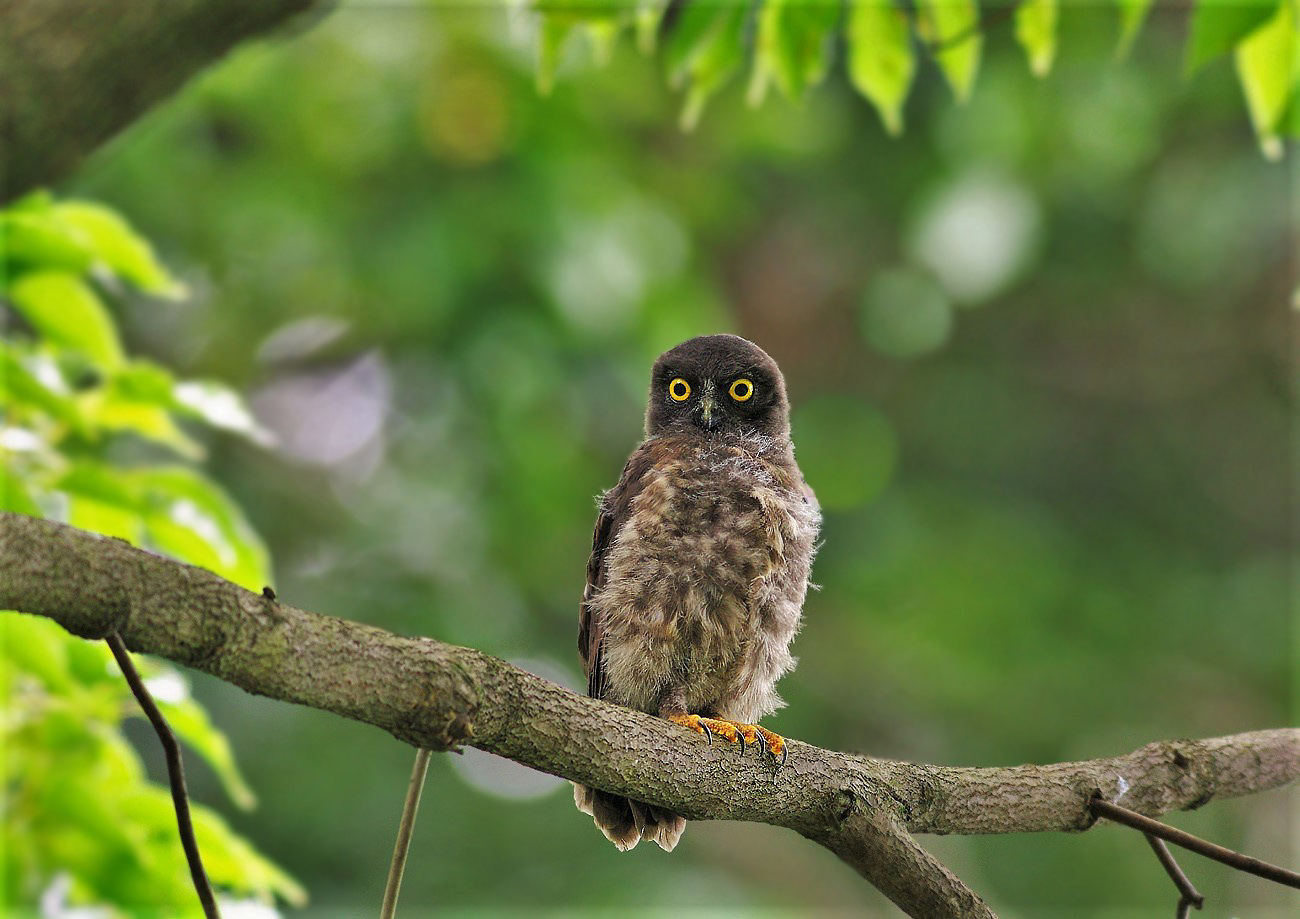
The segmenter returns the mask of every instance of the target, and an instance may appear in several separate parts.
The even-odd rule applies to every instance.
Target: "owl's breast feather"
[[[601,605],[616,619],[626,615],[644,622],[686,624],[683,620],[751,612],[760,595],[775,587],[784,595],[794,586],[801,605],[817,531],[817,511],[794,485],[797,477],[764,458],[733,448],[722,450],[685,450],[648,470],[626,520],[615,537],[607,561],[607,577]]]

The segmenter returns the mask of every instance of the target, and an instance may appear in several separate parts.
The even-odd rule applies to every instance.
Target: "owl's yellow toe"
[[[757,725],[705,717],[695,714],[675,714],[666,716],[668,720],[705,735],[711,744],[713,736],[721,737],[731,743],[740,743],[742,754],[747,745],[757,744],[761,740],[770,755],[783,766],[789,754],[783,737]]]

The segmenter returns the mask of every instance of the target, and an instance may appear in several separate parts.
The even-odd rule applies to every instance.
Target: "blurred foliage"
[[[978,77],[985,34],[1009,16],[1014,22],[1013,33],[1035,77],[1050,74],[1057,55],[1058,32],[1069,36],[1079,5],[1066,0],[917,0],[910,4],[895,0],[715,0],[670,4],[668,0],[531,0],[542,21],[539,30],[539,85],[549,92],[566,43],[575,32],[584,31],[601,60],[607,60],[621,32],[634,29],[643,50],[653,50],[655,33],[664,24],[668,34],[664,66],[672,82],[689,86],[681,122],[694,127],[706,102],[750,59],[749,102],[759,105],[773,82],[788,99],[798,100],[826,78],[841,43],[852,85],[874,105],[890,134],[899,134],[920,53],[931,56],[959,101],[968,99]],[[1261,147],[1271,159],[1282,156],[1281,136],[1300,136],[1300,36],[1296,21],[1296,0],[1190,0],[1185,70],[1190,74],[1216,58],[1231,53]],[[1148,17],[1153,0],[1114,0],[1115,39],[1120,56],[1128,53]]]
[[[975,80],[960,61],[933,63],[891,16],[877,22],[856,5],[842,24],[865,36],[893,30],[891,58],[846,54],[850,77],[807,92],[817,66],[763,65],[775,99],[750,109],[731,17],[725,5],[689,4],[654,56],[615,53],[612,23],[591,42],[551,39],[587,31],[585,20],[498,6],[346,5],[292,40],[245,47],[95,158],[72,184],[75,194],[111,202],[161,246],[191,295],[170,303],[117,297],[123,340],[180,375],[235,381],[276,441],[274,455],[232,437],[212,439],[210,467],[273,549],[281,597],[302,607],[477,647],[579,689],[575,616],[596,505],[639,437],[650,361],[689,335],[731,330],[757,341],[778,359],[790,384],[798,458],[827,507],[823,547],[776,730],[821,745],[923,761],[988,765],[1116,755],[1157,738],[1209,736],[1295,722],[1293,381],[1289,175],[1259,156],[1225,56],[1185,77],[1187,10],[1129,0],[1115,5],[1061,4],[1050,80],[1031,76],[1017,32],[1045,27],[1008,18],[982,36]],[[573,806],[565,783],[474,752],[434,759],[403,891],[403,913],[556,910],[890,912],[883,900],[828,854],[787,832],[749,824],[692,824],[675,853],[617,853]],[[193,690],[229,735],[262,807],[225,818],[306,883],[319,916],[370,912],[379,901],[412,753],[374,730],[317,712],[263,702],[198,675]],[[1167,916],[1171,888],[1139,837],[1102,828],[1086,834],[922,840],[1003,914]],[[1275,861],[1295,863],[1296,793],[1277,792],[1174,816],[1175,824]],[[1297,903],[1280,889],[1196,860],[1184,865],[1217,910],[1286,916]],[[720,89],[689,135],[664,77],[685,90]],[[866,85],[907,118],[908,131],[892,139],[857,93]],[[536,48],[548,40],[557,80],[539,100]],[[663,4],[643,4],[638,37],[649,42]],[[190,787],[215,798],[217,778],[196,763]],[[1116,62],[1117,10],[1132,50]],[[784,81],[802,81],[799,104],[784,103]]]
[[[165,453],[196,459],[204,449],[182,426],[188,422],[265,438],[235,393],[213,382],[180,381],[160,366],[127,355],[103,296],[127,287],[158,297],[180,297],[185,291],[158,262],[151,247],[117,214],[103,206],[36,195],[0,213],[3,264],[0,281],[6,336],[0,340],[0,508],[69,522],[204,567],[253,589],[269,581],[266,550],[237,507],[204,475],[190,466],[156,462]],[[125,719],[144,716],[105,644],[75,638],[50,621],[11,614],[0,615],[0,686],[4,710],[4,904],[12,910],[40,906],[46,914],[86,904],[134,911],[144,906],[174,914],[199,908],[179,839],[169,787],[149,781],[143,763],[122,732]],[[177,736],[207,763],[234,804],[248,810],[256,801],[236,766],[229,743],[190,693],[188,682],[169,665],[141,659],[138,668]],[[304,902],[303,889],[238,835],[212,810],[196,804],[193,816],[206,869],[215,884],[239,896]]]

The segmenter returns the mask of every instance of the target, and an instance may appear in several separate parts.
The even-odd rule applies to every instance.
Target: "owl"
[[[783,738],[753,723],[783,705],[774,686],[795,664],[788,647],[798,630],[820,523],[819,508],[794,459],[784,378],[773,359],[753,343],[731,334],[693,338],[660,355],[653,367],[643,443],[630,455],[618,483],[601,498],[580,612],[578,641],[590,695],[662,717],[705,736],[738,745],[742,756],[750,743],[783,764],[786,754]],[[575,784],[575,802],[620,850],[628,851],[644,838],[671,852],[684,830],[685,819],[657,807]]]

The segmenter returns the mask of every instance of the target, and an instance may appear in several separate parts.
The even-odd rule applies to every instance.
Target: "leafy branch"
[[[658,44],[669,83],[685,90],[682,125],[693,127],[707,102],[748,65],[751,73],[746,97],[752,106],[762,102],[771,84],[796,103],[826,79],[842,46],[850,83],[876,108],[889,134],[903,130],[903,111],[922,61],[929,57],[960,102],[971,96],[980,67],[984,37],[1010,18],[1014,23],[1014,35],[1034,76],[1046,77],[1052,70],[1061,36],[1062,0],[844,0],[710,0],[703,2],[644,0],[532,0],[539,17],[538,83],[548,91],[573,33],[586,32],[598,61],[608,60],[620,32],[634,30],[643,51],[652,52]],[[1300,69],[1294,66],[1300,48],[1294,0],[1195,0],[1191,8],[1185,70],[1187,77],[1221,56],[1231,54],[1260,145],[1269,158],[1281,156],[1281,137],[1297,135],[1300,88]],[[1126,55],[1142,31],[1155,0],[1116,0],[1117,54]]]
[[[95,639],[119,631],[126,645],[214,675],[255,694],[309,706],[375,725],[412,745],[443,751],[467,744],[579,782],[665,806],[691,819],[749,820],[787,827],[833,851],[912,916],[992,916],[980,898],[916,842],[916,833],[972,834],[1087,830],[1096,823],[1093,801],[1123,799],[1128,809],[1151,816],[1286,785],[1300,778],[1300,729],[1277,729],[1204,740],[1153,743],[1124,756],[1083,762],[1001,768],[956,768],[872,759],[791,742],[790,764],[775,773],[767,763],[702,741],[663,720],[581,696],[477,651],[427,639],[403,638],[373,627],[299,610],[205,572],[63,524],[7,513],[0,515],[0,606],[49,617],[76,635]]]
[[[660,53],[669,83],[685,90],[682,122],[689,127],[699,119],[707,101],[750,64],[749,102],[759,104],[773,83],[790,99],[799,100],[828,76],[837,49],[843,46],[850,83],[877,109],[888,132],[898,134],[923,52],[931,58],[960,101],[970,96],[980,67],[984,28],[1014,6],[1015,36],[1036,76],[1049,74],[1059,45],[1061,0],[985,3],[986,15],[977,0],[703,0],[532,0],[537,14],[539,88],[551,87],[576,32],[587,36],[598,61],[608,60],[621,33],[631,30],[645,53]],[[301,13],[324,6],[317,0],[268,0],[264,4],[225,0],[177,0],[158,6],[119,0],[89,5],[73,0],[7,0],[0,13],[0,134],[6,141],[0,152],[0,204],[70,174],[85,156],[242,41],[268,33]],[[1261,149],[1272,158],[1281,157],[1283,137],[1300,134],[1300,44],[1294,0],[1194,0],[1184,68],[1188,76],[1219,57],[1230,54]],[[1140,34],[1155,0],[1114,0],[1117,12],[1117,51],[1126,55]]]

